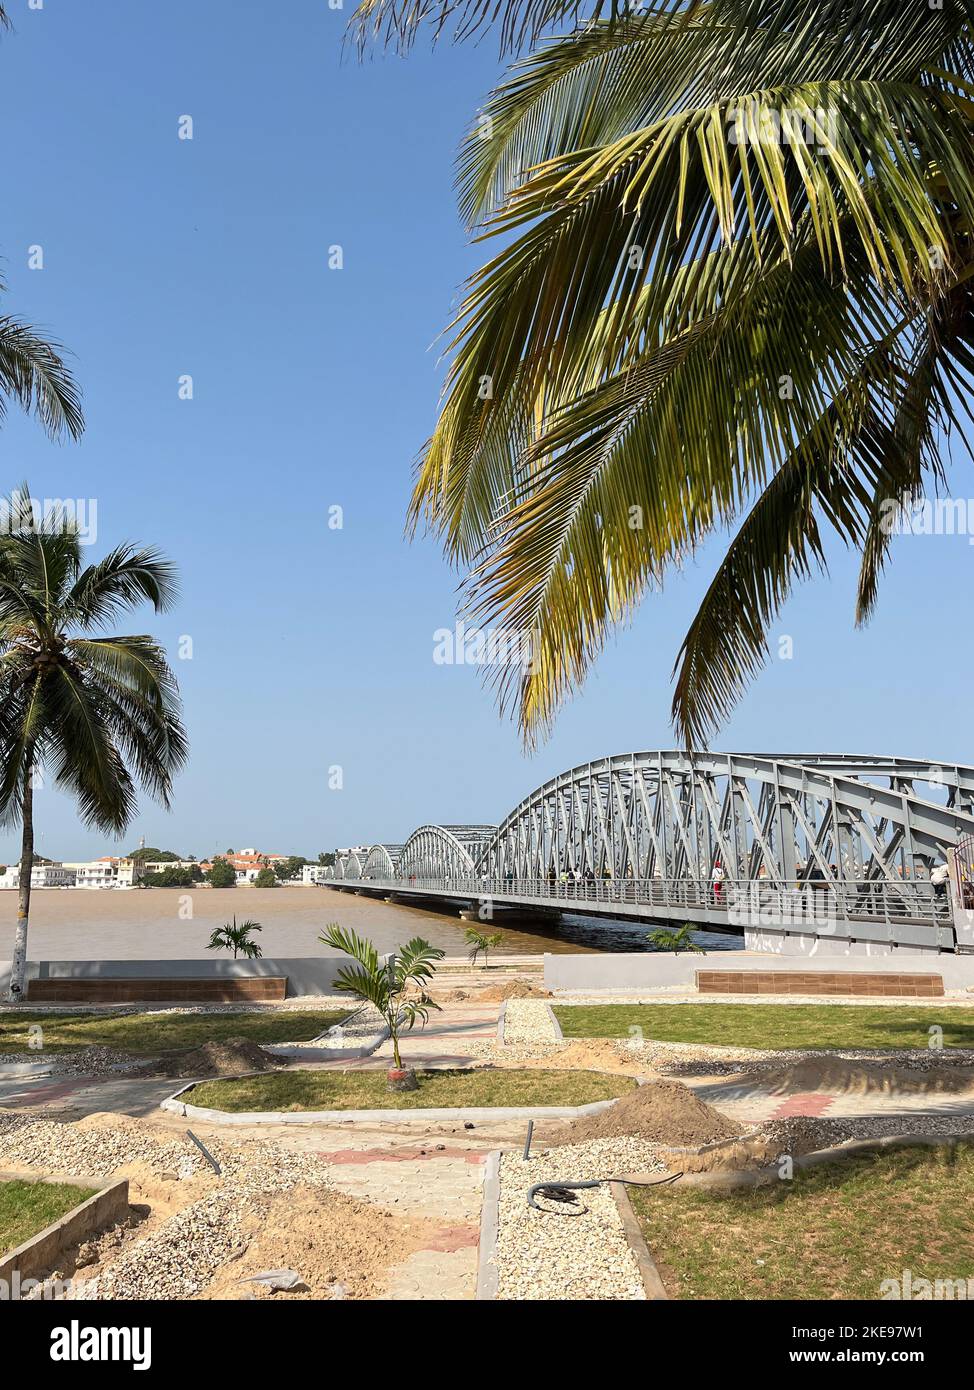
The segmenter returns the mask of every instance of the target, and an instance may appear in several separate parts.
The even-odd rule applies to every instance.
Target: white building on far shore
[[[61,867],[74,871],[76,876],[76,887],[88,889],[111,888],[129,889],[134,887],[139,875],[138,867],[135,860],[128,858],[118,858],[111,856],[106,856],[94,861],[66,863]]]
[[[31,879],[31,890],[37,889],[74,887],[76,883],[76,874],[73,868],[63,864],[36,864],[32,866]],[[0,889],[19,889],[20,881],[20,872],[19,865],[7,866],[5,871],[0,877]]]

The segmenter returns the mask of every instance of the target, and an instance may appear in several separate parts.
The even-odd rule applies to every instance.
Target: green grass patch
[[[30,1181],[11,1180],[0,1182],[0,1255],[16,1248],[95,1194],[96,1189],[87,1189],[61,1184],[52,1184]]]
[[[628,1188],[647,1243],[672,1298],[745,1300],[877,1300],[883,1296],[883,1281],[902,1278],[904,1269],[912,1272],[915,1298],[918,1281],[974,1279],[970,1213],[974,1197],[974,1146],[938,1149],[910,1148],[847,1160],[802,1172],[768,1187],[727,1195],[674,1187],[666,1192]]]
[[[206,1042],[241,1037],[258,1044],[309,1040],[348,1015],[349,1010],[284,1010],[273,1012],[247,1012],[192,1014],[169,1014],[145,1012],[121,1016],[110,1014],[0,1013],[0,1054],[28,1051],[30,1039],[29,1029],[35,1025],[41,1026],[43,1047],[38,1053],[68,1051],[90,1046],[110,1047],[136,1054],[154,1055],[165,1051],[198,1046]]]
[[[558,1005],[553,1008],[566,1038],[596,1037],[625,1038],[638,1028],[644,1037],[661,1041],[761,1048],[802,1049],[851,1048],[873,1049],[928,1048],[932,1025],[942,1028],[945,1047],[974,1048],[974,1009],[918,1006],[723,1004]]]
[[[633,1089],[636,1083],[630,1078],[588,1071],[479,1069],[471,1070],[439,1070],[419,1073],[420,1088],[413,1092],[389,1092],[384,1071],[375,1070],[352,1072],[299,1070],[241,1078],[203,1082],[184,1098],[188,1103],[231,1112],[303,1110],[315,1111],[383,1108],[408,1109],[444,1107],[577,1106],[620,1097]]]

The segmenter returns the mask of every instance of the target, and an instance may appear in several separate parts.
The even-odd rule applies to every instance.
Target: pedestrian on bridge
[[[721,863],[718,860],[715,864],[712,875],[712,880],[715,902],[720,904],[722,895],[722,887],[725,876]]]

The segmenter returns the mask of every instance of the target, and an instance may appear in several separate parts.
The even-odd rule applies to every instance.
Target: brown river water
[[[259,945],[269,958],[301,958],[326,953],[316,938],[325,925],[336,922],[372,939],[380,951],[387,951],[418,935],[445,950],[450,957],[462,957],[468,949],[463,936],[466,927],[453,910],[434,911],[398,905],[323,888],[286,887],[269,889],[39,890],[32,895],[29,952],[32,960],[192,959],[205,956],[210,932],[236,916],[239,923],[250,918],[262,924]],[[639,924],[566,916],[559,925],[541,929],[527,917],[522,926],[508,920],[503,927],[491,927],[504,937],[498,952],[505,955],[647,950],[646,932],[652,928]],[[0,961],[10,959],[17,909],[17,892],[0,890]],[[740,938],[701,931],[696,938],[709,949],[740,948]]]

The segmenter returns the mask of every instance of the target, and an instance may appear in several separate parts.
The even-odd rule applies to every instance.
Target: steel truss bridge
[[[629,753],[583,764],[544,782],[498,825],[422,825],[402,844],[381,843],[341,857],[325,879],[328,887],[403,900],[438,901],[484,918],[567,912],[746,932],[755,944],[787,935],[950,951],[974,944],[961,923],[960,881],[937,893],[928,876],[957,846],[974,842],[974,767],[903,758],[841,754],[731,754],[664,750]]]

